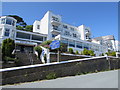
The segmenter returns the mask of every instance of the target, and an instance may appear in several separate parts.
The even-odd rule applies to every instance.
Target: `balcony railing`
[[[51,20],[51,24],[58,25],[62,24],[60,22],[55,20]]]
[[[51,30],[51,32],[55,32],[60,33],[61,31],[61,29],[59,28],[54,28],[54,26]]]

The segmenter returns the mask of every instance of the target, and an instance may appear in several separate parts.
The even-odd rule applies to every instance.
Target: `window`
[[[18,31],[16,36],[17,38],[30,39],[30,34],[19,32]]]
[[[35,35],[32,35],[32,40],[34,40],[43,41],[43,37]]]
[[[5,24],[5,18],[2,18],[1,20],[1,24]]]
[[[52,15],[52,20],[57,21],[59,22],[58,18],[53,16]]]
[[[68,39],[64,39],[60,41],[63,43],[68,44]]]
[[[56,37],[58,35],[52,34],[52,37]]]
[[[2,28],[0,28],[0,36],[2,36]]]
[[[58,26],[52,25],[53,27],[53,29],[58,30]]]
[[[78,48],[82,48],[82,42],[78,43],[75,44],[77,44],[76,47]]]
[[[69,36],[70,34],[70,32],[66,31],[65,31],[64,35],[65,35]]]
[[[15,25],[15,21],[13,19],[12,25],[14,26]]]
[[[85,43],[84,44],[84,48],[89,49],[89,45]]]
[[[14,34],[14,30],[12,30],[11,35],[12,38],[14,38],[15,32]]]
[[[70,27],[70,30],[74,31],[74,28]]]
[[[10,19],[6,19],[6,24],[7,24],[11,25],[12,24],[12,20]]]
[[[44,41],[48,40],[47,39],[47,37],[44,37]]]
[[[4,35],[7,36],[9,36],[10,29],[7,29],[6,27]]]
[[[73,41],[74,42],[69,42],[69,46],[71,47],[75,47],[75,42]]]
[[[62,27],[67,29],[68,28],[67,25],[62,25],[64,26]]]
[[[73,37],[77,38],[76,37],[78,36],[74,33],[73,32]]]
[[[40,25],[37,25],[37,29],[40,29]]]

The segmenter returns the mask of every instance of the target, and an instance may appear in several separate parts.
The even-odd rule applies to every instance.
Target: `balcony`
[[[90,31],[86,31],[85,33],[87,36],[91,35]]]
[[[61,23],[59,21],[55,20],[51,20],[51,24],[56,25],[60,25]]]
[[[61,33],[61,32],[60,28],[52,28],[51,31],[51,33]]]

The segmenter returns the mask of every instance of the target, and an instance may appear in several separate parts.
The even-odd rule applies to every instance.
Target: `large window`
[[[89,49],[89,44],[85,43],[84,44],[84,48]]]
[[[16,36],[17,38],[30,39],[30,34],[19,32],[18,31]]]
[[[7,36],[9,36],[10,30],[11,29],[6,28],[5,31],[4,35]]]
[[[77,42],[76,45],[77,48],[82,48],[82,42]]]
[[[34,40],[43,41],[43,37],[35,35],[32,35],[32,40]]]
[[[5,18],[2,18],[1,20],[1,24],[5,24]]]
[[[12,20],[10,19],[6,19],[6,24],[7,24],[11,25],[12,24]]]
[[[75,42],[73,41],[74,42],[70,41],[69,44],[70,47],[75,47]]]
[[[64,43],[68,44],[68,39],[62,39],[61,42]]]

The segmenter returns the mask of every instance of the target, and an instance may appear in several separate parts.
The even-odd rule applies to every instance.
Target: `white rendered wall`
[[[33,32],[38,32],[39,33],[40,31],[41,30],[36,27],[39,25],[40,25],[40,21],[38,21],[36,20],[33,24]]]
[[[85,36],[84,25],[82,25],[78,27],[79,31],[81,34],[81,40],[85,40]]]

